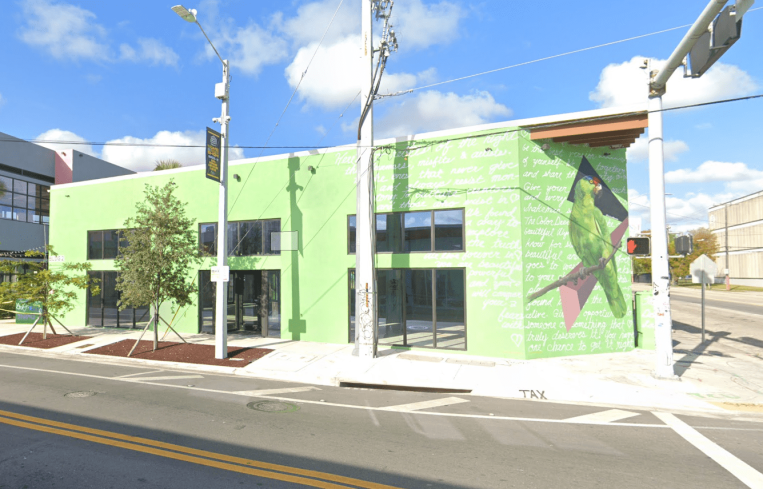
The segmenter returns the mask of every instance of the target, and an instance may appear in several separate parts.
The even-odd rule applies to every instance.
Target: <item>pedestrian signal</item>
[[[629,254],[634,255],[650,255],[650,238],[646,237],[636,237],[632,238],[627,238],[627,250]]]

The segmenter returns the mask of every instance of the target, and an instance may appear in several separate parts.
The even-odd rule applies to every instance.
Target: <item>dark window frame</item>
[[[401,228],[401,238],[400,249],[404,251],[375,251],[376,254],[398,254],[437,253],[462,253],[466,252],[466,212],[465,207],[456,207],[452,208],[428,209],[393,212],[382,212],[374,214],[374,231],[376,236],[376,216],[381,215],[392,215],[401,216],[402,223]],[[462,250],[436,250],[435,246],[436,240],[436,236],[435,213],[441,211],[452,211],[457,210],[462,211],[461,235],[462,241]],[[405,251],[405,213],[431,212],[430,222],[430,250],[418,251]],[[353,255],[356,253],[351,251],[351,242],[349,221],[351,217],[356,217],[356,237],[357,235],[357,219],[356,214],[349,214],[347,217],[347,255]]]
[[[403,334],[403,344],[397,344],[385,345],[395,348],[403,348],[410,349],[415,348],[445,350],[448,351],[468,351],[468,316],[467,305],[468,301],[467,290],[467,271],[466,267],[443,267],[439,268],[423,267],[411,267],[409,268],[376,268],[377,271],[400,270],[404,272],[410,270],[430,270],[432,275],[432,324],[433,346],[412,346],[407,344],[407,327],[405,326],[407,318],[406,301],[402,302]],[[463,273],[464,301],[464,348],[455,348],[437,347],[437,286],[436,281],[437,271],[449,271],[452,270],[461,270]],[[356,268],[348,268],[348,298],[355,299],[355,292],[352,286],[353,279],[352,274]],[[352,335],[351,312],[351,304],[348,302],[347,310],[349,343],[354,343],[355,339]],[[378,335],[378,331],[374,331],[375,343],[379,345]],[[378,309],[378,300],[375,305]],[[378,282],[376,291],[378,291]]]
[[[50,186],[5,175],[0,175],[5,179],[10,181],[10,185],[6,183],[6,196],[10,196],[10,202],[2,206],[10,208],[10,218],[0,215],[0,219],[11,220],[33,224],[49,224],[50,210],[50,201],[48,195],[43,195],[44,190],[46,194],[49,192]],[[20,192],[16,191],[16,181],[25,184],[26,188],[26,192]],[[24,201],[23,205],[16,205],[15,199],[24,197]],[[15,219],[13,215],[17,213],[24,213],[24,219]],[[44,209],[43,202],[47,203],[47,210]],[[32,196],[32,204],[30,207],[29,200]],[[36,215],[37,219],[33,219]],[[30,192],[30,185],[32,188]]]
[[[87,296],[86,301],[86,325],[90,327],[105,328],[113,326],[104,326],[104,317],[106,308],[103,304],[104,300],[104,289],[102,285],[104,282],[104,273],[114,273],[118,274],[118,270],[91,270],[87,272],[89,277],[92,274],[99,274],[98,279],[100,280],[99,284],[101,288],[99,296],[93,296],[89,289],[84,290]],[[137,329],[141,328],[139,319],[146,318],[148,321],[150,314],[150,305],[142,307],[149,310],[149,314],[145,315],[141,318],[137,318],[137,310],[141,307],[130,307],[132,315],[132,320],[128,322],[129,326],[121,326],[121,316],[126,311],[120,311],[117,305],[117,324],[116,328]],[[90,325],[92,301],[97,298],[100,304],[100,325],[96,326]],[[116,291],[118,296],[120,295],[119,291]]]
[[[129,229],[104,229],[100,230],[88,230],[86,233],[86,250],[87,260],[113,260],[117,257],[122,246],[122,242],[127,240],[123,233]],[[116,242],[117,246],[117,253],[115,257],[104,257],[106,249],[104,235],[105,232],[116,232],[117,236]],[[92,258],[90,252],[90,233],[96,233],[101,232],[101,258]]]
[[[214,257],[217,253],[217,222],[200,222],[197,227],[199,238],[199,247],[202,251],[205,257]],[[281,217],[276,218],[254,219],[232,221],[228,221],[228,225],[236,224],[239,231],[242,223],[260,223],[261,228],[260,237],[260,248],[261,252],[257,254],[249,254],[245,255],[239,254],[230,254],[230,243],[226,243],[229,258],[233,258],[253,256],[281,256],[281,251],[273,251],[265,252],[265,247],[266,239],[264,230],[266,221],[278,221],[278,228],[281,229]],[[205,252],[202,246],[201,235],[202,237],[201,226],[213,225],[215,230],[214,237],[214,252],[211,253]],[[237,246],[241,243],[236,243]]]

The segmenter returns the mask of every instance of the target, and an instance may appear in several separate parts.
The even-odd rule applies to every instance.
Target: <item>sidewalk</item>
[[[352,356],[352,345],[311,343],[234,334],[229,335],[229,346],[272,348],[273,352],[245,367],[233,368],[87,355],[86,351],[126,339],[137,339],[139,331],[84,328],[73,329],[74,333],[89,335],[90,339],[47,350],[0,345],[0,351],[10,351],[103,363],[139,364],[187,370],[234,374],[268,379],[321,385],[370,384],[471,391],[473,395],[663,409],[682,412],[731,413],[738,412],[763,413],[763,334],[754,338],[735,335],[732,330],[735,322],[746,322],[744,331],[747,335],[751,329],[763,333],[763,316],[755,317],[735,313],[723,314],[723,320],[708,318],[708,341],[701,345],[697,328],[699,313],[689,304],[677,304],[674,308],[674,335],[676,371],[681,377],[681,381],[659,380],[652,378],[654,352],[642,350],[615,354],[604,354],[525,361],[468,356],[441,351],[408,351],[380,347],[378,359],[362,359]],[[24,331],[29,327],[0,320],[0,336]],[[214,338],[209,335],[183,335],[189,343],[214,344]]]

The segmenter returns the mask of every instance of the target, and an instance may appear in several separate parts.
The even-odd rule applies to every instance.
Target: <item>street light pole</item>
[[[215,85],[215,97],[222,101],[222,110],[220,118],[214,118],[213,122],[221,124],[222,151],[218,201],[217,243],[217,259],[218,275],[216,283],[215,318],[215,359],[227,359],[227,291],[228,281],[227,260],[227,188],[228,166],[229,112],[229,96],[230,80],[228,60],[223,60],[219,53],[197,20],[195,9],[187,9],[181,5],[176,5],[171,9],[183,19],[198,26],[222,63],[223,67],[223,82]]]

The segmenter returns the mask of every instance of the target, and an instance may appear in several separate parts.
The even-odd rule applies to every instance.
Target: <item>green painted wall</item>
[[[629,327],[632,346],[632,322],[595,316],[602,309],[601,294],[595,290],[571,332],[585,332],[585,350],[574,341],[573,350],[550,351],[538,342],[540,333],[567,332],[560,318],[560,292],[554,290],[539,300],[527,305],[524,297],[549,275],[562,275],[579,262],[564,231],[571,206],[566,197],[582,156],[580,147],[554,144],[545,152],[522,131],[513,127],[399,143],[375,150],[376,212],[465,208],[466,252],[439,253],[377,254],[376,261],[378,268],[435,268],[462,267],[466,269],[467,331],[467,354],[513,358],[519,358],[625,350],[621,338]],[[284,339],[344,343],[348,340],[348,270],[355,265],[355,256],[347,253],[347,216],[355,213],[355,149],[337,149],[324,154],[284,156],[280,159],[232,164],[228,173],[241,175],[241,181],[230,180],[229,221],[280,218],[283,231],[299,230],[299,251],[284,252],[279,256],[230,258],[231,269],[281,270],[281,332]],[[86,260],[87,230],[121,228],[142,196],[144,184],[162,185],[172,178],[178,186],[177,196],[187,203],[187,213],[201,223],[216,221],[217,197],[216,184],[204,178],[203,168],[142,174],[138,177],[51,189],[51,245],[70,262]],[[583,149],[585,155],[626,204],[624,150]],[[526,187],[534,188],[560,219],[551,238],[534,233],[542,226],[536,218],[547,213],[528,205]],[[176,321],[180,332],[196,333],[198,329],[197,305],[181,310]],[[85,293],[64,320],[77,327],[85,324]],[[623,292],[630,298],[630,261],[617,255]],[[597,340],[586,321],[606,321],[602,345],[593,350]],[[93,270],[113,270],[113,260],[93,260]],[[559,257],[553,260],[526,253],[532,247]],[[535,173],[540,160],[553,163]],[[555,168],[560,175],[544,175],[546,168]],[[535,323],[541,313],[548,319],[542,326]],[[170,318],[173,313],[168,305],[162,315]],[[612,333],[618,338],[613,347],[608,341]],[[209,269],[211,258],[201,268]]]

